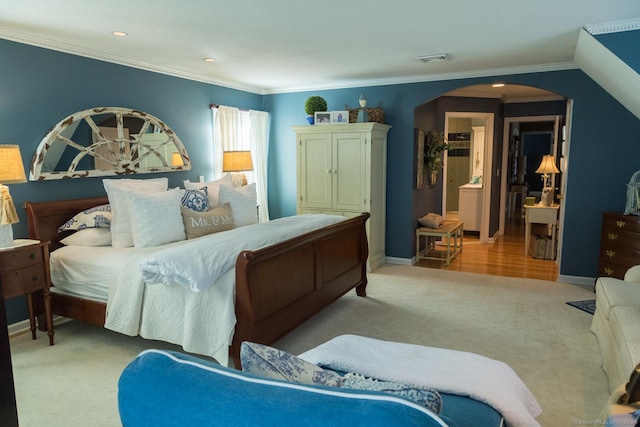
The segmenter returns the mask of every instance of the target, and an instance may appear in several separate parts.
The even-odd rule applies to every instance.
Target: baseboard
[[[414,265],[415,263],[415,257],[408,259],[404,258],[390,257],[386,257],[386,263],[390,264],[409,265]]]
[[[21,321],[8,325],[8,332],[10,338],[27,333],[30,333],[30,322],[28,319]],[[66,322],[72,320],[66,317],[58,316],[53,316],[54,330],[55,332],[55,326]]]
[[[8,332],[10,337],[17,335],[19,335],[26,332],[30,332],[30,323],[28,319],[8,325]]]
[[[559,282],[572,284],[585,287],[593,288],[596,278],[590,277],[577,276],[563,275],[559,275],[557,281]]]

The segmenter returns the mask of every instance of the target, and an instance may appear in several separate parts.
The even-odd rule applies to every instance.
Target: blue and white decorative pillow
[[[87,209],[77,214],[64,224],[58,228],[58,232],[73,230],[81,230],[87,228],[109,228],[111,223],[112,217],[111,207],[110,204],[106,204]]]
[[[334,387],[340,387],[342,381],[342,377],[333,371],[325,370],[298,357],[283,351],[267,346],[259,344],[247,342],[241,343],[241,350],[240,357],[243,371],[256,375],[269,378],[305,384],[315,384]]]
[[[195,211],[199,212],[203,212],[209,210],[209,201],[207,193],[207,187],[205,186],[199,189],[185,190],[182,199],[182,206]]]
[[[371,391],[376,391],[388,393],[409,400],[426,408],[437,414],[442,410],[442,398],[438,391],[413,385],[386,381],[382,381],[371,378],[367,378],[361,375],[353,373],[347,373],[343,378],[341,388]]]

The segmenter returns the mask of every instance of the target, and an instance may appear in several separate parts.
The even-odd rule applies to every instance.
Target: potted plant
[[[425,137],[424,158],[425,172],[429,174],[430,185],[435,185],[438,172],[443,168],[443,152],[449,149],[449,145],[445,141],[444,135],[435,131],[431,131],[426,133]]]
[[[327,110],[327,103],[325,99],[319,96],[310,96],[305,102],[305,110],[308,116],[307,119],[310,124],[314,124],[314,113],[318,111],[322,112]]]

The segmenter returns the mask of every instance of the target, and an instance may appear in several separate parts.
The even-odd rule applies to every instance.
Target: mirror
[[[43,180],[151,173],[191,169],[189,156],[177,135],[164,123],[148,113],[120,107],[103,107],[89,109],[72,114],[61,121],[42,139],[35,153],[30,170],[29,181]]]

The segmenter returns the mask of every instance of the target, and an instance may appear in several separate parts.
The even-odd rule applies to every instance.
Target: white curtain
[[[234,107],[220,106],[213,109],[214,137],[214,178],[217,179],[223,176],[223,152],[250,149],[254,168],[254,173],[256,184],[258,211],[260,222],[269,221],[267,186],[267,167],[269,124],[269,113],[260,111],[251,110],[247,113]],[[249,129],[248,136],[242,132],[243,122],[241,114],[248,115],[249,123]],[[248,116],[244,116],[245,121]]]
[[[228,151],[237,150],[240,143],[239,130],[239,109],[234,107],[220,106],[218,108],[212,109],[213,113],[214,133],[214,180],[223,176],[223,152]]]
[[[259,222],[264,222],[269,220],[267,188],[267,171],[268,149],[269,121],[269,114],[265,112],[250,110],[250,130],[249,134],[252,159],[256,181],[258,204]]]

